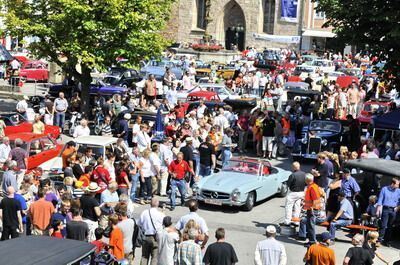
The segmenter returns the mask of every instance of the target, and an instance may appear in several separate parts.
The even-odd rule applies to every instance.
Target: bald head
[[[9,186],[8,188],[7,186],[7,194],[9,197],[13,197],[15,193],[15,190],[13,186]]]
[[[292,163],[292,170],[295,171],[299,171],[300,169],[300,163],[296,161]]]
[[[151,200],[151,208],[158,208],[159,204],[159,200],[157,198],[153,197]]]

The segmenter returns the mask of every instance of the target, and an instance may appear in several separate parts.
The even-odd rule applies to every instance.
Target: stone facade
[[[225,46],[226,35],[228,28],[240,26],[244,28],[244,46],[252,46],[258,48],[268,47],[269,48],[288,47],[288,43],[282,43],[256,39],[253,35],[254,33],[261,34],[266,34],[263,30],[264,20],[264,6],[268,0],[211,0],[210,16],[212,20],[207,27],[208,34],[219,43]],[[187,43],[198,43],[204,34],[204,29],[197,28],[197,0],[178,0],[172,11],[171,19],[167,26],[166,31],[176,42]],[[299,23],[282,21],[280,16],[281,8],[281,0],[269,0],[270,1],[275,1],[274,5],[275,9],[273,21],[273,35],[298,36],[302,32]],[[301,20],[302,1],[298,1],[298,20]],[[290,45],[294,48],[298,48],[298,45]]]

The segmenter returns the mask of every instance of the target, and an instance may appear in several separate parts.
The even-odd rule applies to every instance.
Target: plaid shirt
[[[181,265],[202,265],[202,254],[200,246],[197,244],[192,240],[187,240],[189,241],[184,241],[179,245],[178,252],[178,264]]]

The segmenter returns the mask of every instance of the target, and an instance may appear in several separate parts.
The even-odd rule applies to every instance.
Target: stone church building
[[[173,5],[171,17],[164,32],[167,37],[179,43],[199,43],[207,29],[207,33],[218,43],[228,49],[235,45],[241,50],[249,45],[258,48],[273,48],[288,47],[296,49],[309,50],[313,48],[313,44],[323,49],[329,39],[335,36],[330,28],[321,28],[326,21],[325,14],[314,10],[318,3],[311,0],[177,0]],[[296,6],[294,14],[295,18],[289,21],[281,17],[283,4],[291,7]],[[206,28],[207,12],[209,12],[208,16],[211,20]]]
[[[206,28],[207,2],[209,1],[209,16],[211,19],[207,27],[207,33],[220,44],[222,44],[225,48],[230,49],[233,44],[237,45],[240,50],[247,46],[264,47],[288,47],[288,41],[280,42],[273,39],[260,39],[259,35],[287,36],[299,36],[301,29],[298,22],[288,22],[280,19],[280,0],[179,0],[174,4],[170,20],[167,26],[166,35],[177,42],[184,43],[198,43],[203,36]],[[291,43],[293,48],[297,48],[299,44]],[[300,19],[300,10],[296,10]],[[258,37],[254,35],[258,33]]]

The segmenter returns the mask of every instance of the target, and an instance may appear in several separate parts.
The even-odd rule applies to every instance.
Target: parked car
[[[127,93],[128,93],[129,89],[125,87],[121,87],[112,85],[108,85],[103,82],[104,81],[98,80],[93,80],[91,84],[90,85],[90,94],[93,95],[112,96],[115,94],[119,94],[121,95]]]
[[[304,65],[305,64],[311,66],[314,60],[320,59],[321,58],[315,55],[303,55],[302,54],[301,59]]]
[[[149,62],[145,63],[145,64],[140,70],[140,75],[144,77],[146,77],[150,74],[152,74],[156,76],[164,76],[167,67],[168,68],[175,74],[175,75],[177,79],[181,80],[183,75],[183,73],[182,69],[172,62],[168,60],[150,60]]]
[[[47,81],[49,77],[49,72],[47,63],[42,61],[29,61],[25,63],[24,63],[22,67],[19,72],[19,76],[23,79],[27,81],[36,81],[47,82]]]
[[[338,152],[342,139],[343,128],[341,123],[336,121],[322,120],[312,120],[308,126],[303,126],[303,139],[298,139],[295,143],[292,152],[292,156],[294,160],[311,159],[316,159],[319,152],[326,150],[332,152]]]
[[[354,76],[350,76],[346,75],[344,76],[338,76],[336,80],[336,84],[340,87],[342,88],[346,88],[347,89],[349,85],[351,85],[354,81],[357,85],[359,84],[359,80],[358,77]]]
[[[223,99],[230,98],[235,99],[240,98],[240,96],[236,94],[231,90],[224,85],[225,84],[205,83],[201,83],[192,88],[188,90],[182,90],[178,91],[177,95],[178,99],[183,101],[186,100],[188,95],[194,92],[205,91],[216,92],[222,101]]]
[[[335,71],[335,66],[333,62],[329,60],[325,59],[316,59],[312,61],[311,66],[316,68],[325,73],[327,72],[331,72]]]
[[[9,135],[8,136],[10,140],[10,144],[13,149],[15,146],[15,140],[19,138],[24,142],[22,148],[27,151],[29,155],[28,160],[28,170],[34,169],[45,162],[54,158],[60,155],[64,145],[58,143],[51,137],[47,135],[42,135],[31,133],[17,133]]]
[[[232,65],[227,65],[219,63],[218,64],[216,74],[216,76],[225,79],[232,77],[235,75],[236,68]],[[211,64],[204,64],[200,67],[196,68],[196,72],[195,79],[198,80],[205,77],[209,77],[211,72]]]
[[[293,74],[300,77],[303,81],[310,75],[311,75],[310,77],[314,79],[319,77],[319,75],[316,68],[308,65],[303,64],[303,65],[296,66],[295,70],[294,70]]]
[[[104,77],[103,82],[107,85],[116,86],[125,88],[129,88],[135,86],[135,84],[143,79],[135,69],[126,69],[122,68],[121,70],[123,70],[118,74],[116,74],[118,72],[114,72],[115,74],[112,74],[112,72],[108,74]]]
[[[68,239],[61,239],[54,237],[44,236],[46,237],[38,236],[25,236],[2,242],[2,246],[0,249],[0,254],[2,258],[2,264],[25,265],[47,264],[58,265],[92,264],[91,261],[94,260],[94,255],[96,248],[96,246],[87,242]]]
[[[157,96],[161,96],[164,95],[164,90],[162,82],[163,80],[163,76],[155,76],[157,92]],[[139,82],[138,81],[135,85],[136,90],[141,93],[143,90],[147,76],[146,78],[142,78]]]
[[[112,137],[89,135],[91,136],[83,136],[75,138],[74,140],[77,144],[78,152],[85,153],[86,148],[92,148],[95,159],[102,157],[106,160],[106,154],[109,152],[114,152],[117,140],[117,138]],[[50,172],[56,172],[61,170],[63,165],[61,156],[62,152],[48,160],[38,165],[44,172],[44,176]]]
[[[198,201],[213,205],[243,206],[245,210],[250,211],[256,203],[277,194],[282,197],[286,196],[288,188],[286,183],[291,172],[273,166],[267,161],[262,161],[250,158],[236,157],[231,159],[228,166],[224,168],[219,172],[203,178],[197,183],[195,183],[192,189],[195,197]]]
[[[369,124],[370,124],[372,117],[375,111],[378,114],[383,114],[388,112],[392,109],[392,105],[395,104],[390,100],[376,99],[372,99],[364,103],[361,111],[358,117],[357,117],[362,126],[364,127]]]
[[[31,133],[33,129],[32,127],[32,123],[28,122],[22,115],[16,112],[0,112],[0,119],[3,120],[6,125],[5,131],[5,135],[7,136],[18,133]],[[45,125],[45,129],[44,134],[48,135],[53,138],[56,139],[60,136],[60,130],[59,126]]]
[[[193,92],[189,94],[185,103],[183,103],[186,112],[188,112],[195,108],[199,105],[200,100],[204,100],[204,104],[206,105],[208,109],[212,109],[216,107],[214,106],[220,106],[222,107],[226,104],[222,102],[220,98],[216,92],[204,91],[200,91],[196,92]]]

